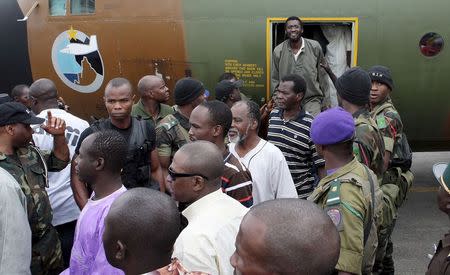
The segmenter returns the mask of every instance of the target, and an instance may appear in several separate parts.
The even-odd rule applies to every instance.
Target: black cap
[[[376,81],[382,83],[386,85],[391,89],[389,90],[393,90],[394,85],[389,68],[379,65],[375,65],[368,70],[369,75],[372,81]]]
[[[23,104],[16,102],[8,102],[0,105],[0,126],[18,123],[29,124],[42,124],[45,120],[45,119],[37,117],[28,110]]]
[[[366,71],[358,67],[354,67],[346,71],[342,76],[337,79],[336,84],[336,90],[339,96],[350,103],[362,106],[369,103],[369,99],[371,87],[371,79]]]
[[[11,97],[6,93],[4,93],[0,92],[0,104],[6,103],[7,102],[11,102],[13,101]]]
[[[196,99],[203,93],[204,93],[205,89],[202,83],[199,81],[192,78],[183,78],[178,81],[177,82],[174,89],[174,94],[175,104],[179,105],[180,106],[186,105],[192,102]]]
[[[222,80],[215,86],[216,99],[223,102],[227,100],[234,89],[238,89],[243,86],[241,85],[243,84],[242,80],[238,80],[233,82],[229,80]]]

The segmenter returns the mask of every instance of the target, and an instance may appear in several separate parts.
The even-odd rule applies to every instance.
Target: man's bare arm
[[[160,191],[165,193],[165,179],[163,175],[163,170],[161,166],[158,154],[156,149],[154,149],[154,150],[150,152],[151,168],[151,174],[152,178],[158,181],[160,187]]]

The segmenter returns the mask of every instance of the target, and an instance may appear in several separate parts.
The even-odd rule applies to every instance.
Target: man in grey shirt
[[[330,99],[325,71],[320,65],[323,59],[323,53],[320,44],[316,41],[308,39],[302,37],[303,31],[303,22],[297,17],[293,16],[286,19],[286,34],[288,38],[275,48],[272,56],[271,81],[272,91],[277,87],[281,79],[285,76],[291,74],[297,74],[301,76],[305,79],[307,86],[307,90],[301,107],[314,116],[321,112],[322,107],[330,106]]]
[[[2,168],[0,168],[0,274],[30,274],[31,252],[31,232],[27,216],[26,199],[18,183],[11,174]]]

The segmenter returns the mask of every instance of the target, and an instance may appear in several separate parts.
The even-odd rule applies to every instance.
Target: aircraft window
[[[49,0],[49,12],[51,16],[62,16],[66,15],[66,0]]]
[[[95,0],[71,0],[71,13],[72,15],[76,15],[91,14],[95,12]]]
[[[433,32],[432,32],[425,34],[421,39],[419,44],[419,48],[422,54],[429,57],[437,55],[442,49],[444,45],[444,41],[441,35],[438,34]]]

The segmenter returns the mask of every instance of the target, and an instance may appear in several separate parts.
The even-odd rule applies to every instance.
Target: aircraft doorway
[[[357,62],[358,38],[358,18],[354,17],[348,18],[302,18],[304,32],[302,36],[311,39],[318,41],[322,48],[324,55],[327,60],[331,60],[337,56],[341,56],[336,62],[339,66],[334,66],[333,70],[337,76],[340,76],[346,68],[356,66]],[[267,54],[266,58],[267,72],[267,97],[271,94],[270,71],[272,54],[275,47],[286,39],[285,34],[285,20],[288,18],[268,18],[266,32],[266,48]]]

